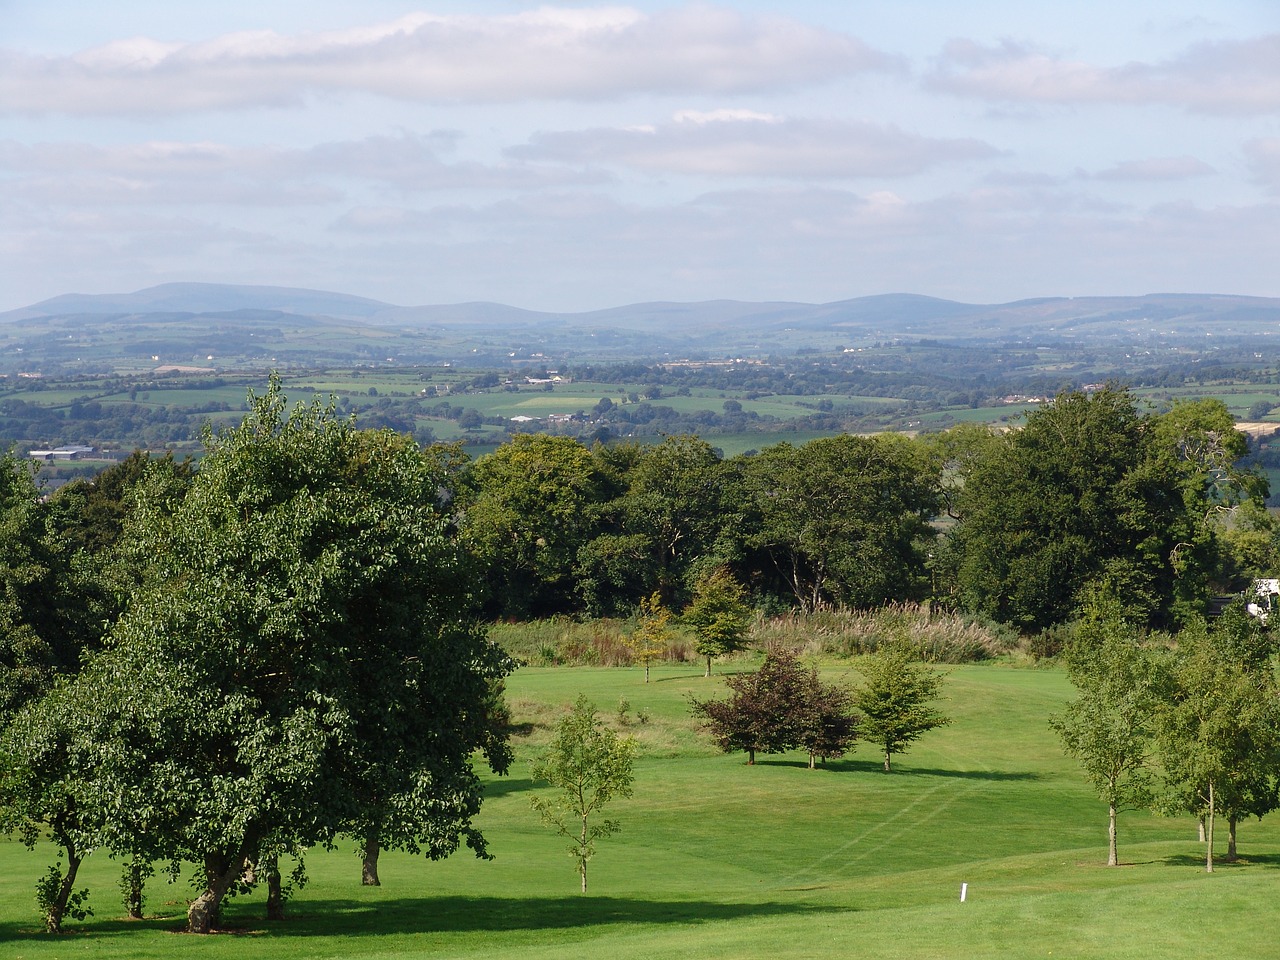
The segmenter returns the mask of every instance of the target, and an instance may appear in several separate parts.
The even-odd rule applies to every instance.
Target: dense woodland
[[[866,608],[919,599],[1038,633],[1099,610],[1137,636],[1155,628],[1201,630],[1213,597],[1280,567],[1280,532],[1261,504],[1266,482],[1238,465],[1247,445],[1220,401],[1189,401],[1148,416],[1125,389],[1062,393],[1013,432],[970,426],[920,438],[842,435],[725,459],[704,439],[674,435],[657,443],[585,444],[572,437],[525,434],[474,460],[459,445],[423,447],[403,432],[363,429],[319,401],[288,411],[276,382],[237,427],[207,434],[200,464],[138,454],[93,480],[77,481],[42,499],[26,465],[11,454],[0,460],[0,793],[5,825],[30,840],[47,830],[67,857],[41,883],[51,929],[76,910],[75,869],[87,850],[104,847],[124,859],[138,890],[152,863],[198,864],[191,930],[216,928],[221,902],[251,868],[281,901],[280,858],[346,834],[357,839],[375,879],[378,850],[395,847],[442,857],[465,843],[483,856],[486,842],[471,823],[482,798],[470,757],[478,749],[496,771],[510,762],[501,702],[502,679],[515,664],[485,636],[485,621],[561,615],[579,617],[674,611],[711,639],[724,624],[722,598],[763,611]]]

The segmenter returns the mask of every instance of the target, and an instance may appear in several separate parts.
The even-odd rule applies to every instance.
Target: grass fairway
[[[1105,869],[1105,809],[1088,791],[1044,723],[1071,693],[1060,671],[981,665],[952,668],[946,687],[951,725],[928,734],[885,775],[872,746],[812,772],[799,753],[765,758],[753,768],[710,747],[689,722],[686,696],[720,693],[720,679],[704,680],[695,666],[657,666],[647,686],[639,669],[525,668],[508,685],[517,720],[532,724],[510,776],[493,780],[480,822],[496,858],[486,863],[463,853],[438,864],[384,854],[381,889],[360,888],[352,845],[307,858],[311,881],[289,904],[290,919],[274,926],[262,922],[263,894],[232,901],[225,916],[238,933],[199,938],[174,935],[185,916],[186,887],[151,881],[147,922],[117,920],[116,865],[104,857],[90,858],[83,873],[99,915],[55,939],[37,933],[31,884],[51,860],[47,850],[31,854],[14,842],[0,843],[0,954],[7,958],[93,958],[274,957],[767,958],[1132,958],[1200,956],[1210,941],[1218,957],[1274,957],[1280,828],[1268,821],[1240,825],[1241,861],[1205,876],[1193,822],[1129,812],[1120,819],[1122,868]],[[586,692],[615,726],[620,697],[631,703],[625,728],[641,742],[634,798],[613,805],[624,832],[601,842],[584,897],[564,844],[539,825],[529,807],[528,759],[547,735],[547,727],[579,692]],[[825,677],[856,679],[855,664],[828,663]],[[959,903],[960,884],[968,883],[968,902]],[[745,661],[718,669],[754,669]]]

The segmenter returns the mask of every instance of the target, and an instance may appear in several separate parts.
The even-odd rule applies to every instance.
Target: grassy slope
[[[1250,860],[1203,875],[1192,822],[1128,813],[1121,822],[1122,869],[1105,869],[1105,813],[1061,754],[1044,721],[1071,692],[1060,672],[985,666],[954,668],[947,686],[953,725],[928,735],[885,776],[873,747],[812,772],[799,754],[765,758],[755,768],[710,749],[689,723],[685,698],[721,690],[689,667],[661,666],[646,687],[638,669],[524,669],[513,678],[509,690],[518,718],[536,723],[510,776],[494,782],[480,822],[497,858],[487,863],[462,854],[438,865],[387,854],[381,890],[357,886],[358,865],[348,849],[309,857],[312,882],[291,904],[291,920],[274,928],[261,923],[261,894],[231,905],[229,920],[253,935],[255,954],[264,957],[558,957],[577,952],[594,957],[973,957],[1132,957],[1196,955],[1209,926],[1223,956],[1260,957],[1273,947],[1273,893],[1280,852],[1280,826],[1267,822],[1241,825],[1241,851]],[[563,843],[539,827],[529,809],[528,757],[546,735],[544,726],[581,690],[611,716],[623,695],[632,703],[630,731],[642,742],[634,798],[613,808],[625,830],[602,844],[590,872],[591,894],[583,899]],[[217,956],[243,953],[245,938],[173,939],[185,889],[153,882],[150,906],[160,918],[134,925],[115,919],[114,863],[91,859],[87,872],[99,916],[62,939],[35,935],[30,886],[48,858],[0,843],[0,940],[15,942],[7,956],[163,957],[175,952]],[[828,676],[855,678],[847,665],[831,665]],[[969,883],[969,902],[958,903],[960,883]]]

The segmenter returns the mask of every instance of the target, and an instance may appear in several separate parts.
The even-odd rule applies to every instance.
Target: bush
[[[1057,658],[1068,648],[1077,631],[1074,623],[1069,623],[1050,626],[1027,638],[1027,652],[1037,660]]]

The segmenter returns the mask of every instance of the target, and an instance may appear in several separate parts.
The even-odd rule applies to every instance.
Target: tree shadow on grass
[[[1040,779],[1040,775],[1028,772],[936,769],[932,768],[896,767],[886,775],[882,760],[835,759],[820,763],[815,769],[815,773],[822,771],[845,773],[866,773],[892,778],[896,777],[907,778],[927,776],[994,781],[1032,781]],[[755,766],[808,768],[807,759],[758,758]]]
[[[1214,855],[1214,869],[1236,869],[1250,867],[1280,868],[1280,855],[1272,854],[1262,854],[1251,856],[1244,852],[1234,860],[1227,860],[1223,854]],[[1198,854],[1179,854],[1161,858],[1160,862],[1168,866],[1197,867],[1203,871],[1205,867],[1205,857],[1203,850]]]
[[[273,923],[262,921],[260,902],[233,902],[225,914],[226,933],[296,937],[329,936],[374,936],[443,933],[493,933],[579,929],[619,924],[700,924],[758,917],[846,912],[847,908],[809,903],[731,903],[700,901],[662,901],[576,895],[572,896],[511,898],[454,896],[374,900],[298,900],[291,902],[286,920]],[[113,920],[67,927],[77,944],[93,938],[112,938],[142,932],[143,928],[175,930],[185,924],[185,911],[148,921]],[[0,942],[49,939],[36,924],[0,923]]]
[[[534,789],[534,782],[529,778],[519,778],[504,776],[496,779],[483,781],[483,791],[485,799],[501,797]]]
[[[293,935],[419,933],[480,932],[569,929],[619,924],[692,924],[768,916],[836,912],[841,908],[805,903],[732,903],[697,901],[662,901],[576,895],[548,898],[441,897],[426,899],[401,899],[371,903],[352,901],[300,902],[282,929]]]

